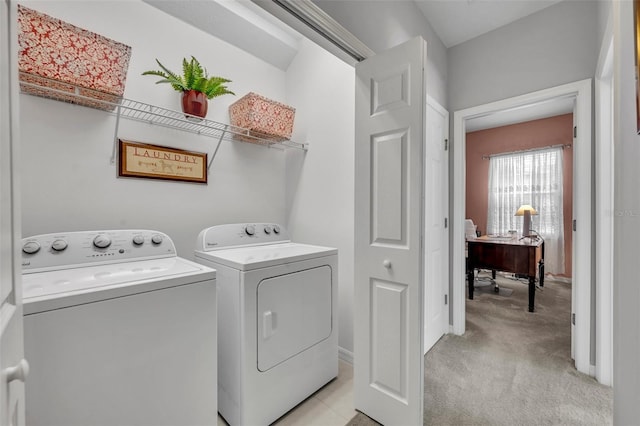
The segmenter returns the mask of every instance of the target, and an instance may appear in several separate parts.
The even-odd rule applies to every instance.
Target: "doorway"
[[[464,241],[465,200],[466,128],[468,120],[505,111],[521,109],[533,104],[538,104],[564,98],[575,98],[574,122],[577,130],[574,140],[574,208],[573,225],[574,229],[572,258],[574,262],[572,300],[572,318],[576,319],[572,326],[572,356],[579,371],[590,375],[591,319],[592,284],[591,279],[592,198],[591,141],[591,81],[589,79],[454,112],[453,180],[452,241],[452,301],[453,333],[460,335],[465,333],[465,264]]]

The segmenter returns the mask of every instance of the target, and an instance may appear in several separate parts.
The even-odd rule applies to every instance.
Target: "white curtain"
[[[563,207],[563,156],[561,147],[492,156],[490,160],[488,214],[487,233],[492,234],[506,234],[510,229],[522,233],[523,216],[516,217],[515,213],[522,204],[530,204],[539,214],[531,216],[531,229],[537,231],[545,240],[545,273],[562,274],[565,269],[564,246]]]

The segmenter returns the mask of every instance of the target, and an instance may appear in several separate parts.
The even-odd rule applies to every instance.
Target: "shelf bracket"
[[[207,174],[209,174],[213,160],[214,160],[217,154],[222,141],[224,138],[227,131],[227,127],[225,125],[225,129],[222,131],[215,149],[208,163],[207,168]]]
[[[117,152],[117,147],[119,138],[118,137],[119,124],[121,115],[121,105],[117,105],[116,119],[114,137],[113,144],[112,153],[110,161],[110,164],[115,164]]]

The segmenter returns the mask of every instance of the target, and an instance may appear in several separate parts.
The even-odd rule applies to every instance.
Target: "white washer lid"
[[[208,280],[215,280],[216,270],[179,257],[166,258],[99,265],[26,274],[22,275],[24,314],[34,313],[149,291]]]
[[[201,251],[194,252],[196,257],[207,261],[221,264],[241,271],[245,271],[274,266],[337,254],[338,252],[336,248],[318,246],[296,243],[287,242],[277,244],[237,247],[237,248],[214,250],[205,252]]]

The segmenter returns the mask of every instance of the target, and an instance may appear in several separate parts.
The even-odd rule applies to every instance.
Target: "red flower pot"
[[[208,100],[205,94],[201,92],[194,90],[184,91],[182,97],[182,108],[184,113],[194,116],[203,118],[206,117],[208,106]]]

